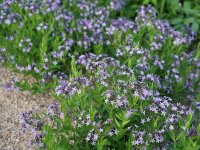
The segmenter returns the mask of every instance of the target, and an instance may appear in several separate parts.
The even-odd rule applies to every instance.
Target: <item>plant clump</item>
[[[25,132],[29,129],[33,130],[33,139],[31,143],[41,149],[84,149],[96,149],[100,150],[107,149],[126,150],[137,149],[199,149],[200,131],[199,117],[200,103],[199,89],[200,85],[200,63],[198,51],[190,48],[196,37],[193,31],[178,32],[172,27],[169,22],[159,19],[156,14],[156,10],[150,5],[140,7],[136,12],[135,20],[119,17],[119,13],[127,1],[115,0],[96,0],[92,3],[88,0],[81,1],[77,0],[33,1],[25,1],[21,0],[17,3],[13,1],[1,1],[0,7],[1,16],[0,21],[0,28],[4,29],[0,35],[2,42],[0,46],[0,60],[6,65],[18,72],[33,76],[36,81],[31,85],[25,80],[12,82],[11,86],[6,87],[13,89],[15,84],[22,90],[30,90],[34,93],[44,93],[50,91],[58,101],[53,103],[47,108],[47,112],[35,112],[31,111],[22,113],[20,118],[22,126],[21,133]],[[12,16],[17,16],[15,21]]]

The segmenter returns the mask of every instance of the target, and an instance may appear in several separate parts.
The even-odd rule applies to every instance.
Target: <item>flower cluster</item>
[[[143,78],[143,82],[139,82],[140,78],[134,78],[133,82],[131,78],[134,74],[134,71],[123,65],[122,67],[118,62],[115,66],[115,60],[105,56],[97,56],[93,54],[87,54],[79,57],[77,63],[84,66],[83,70],[87,70],[83,74],[84,78],[88,78],[87,82],[91,84],[85,84],[80,80],[74,79],[70,82],[65,81],[66,85],[63,85],[63,81],[59,83],[59,85],[56,90],[58,93],[58,89],[62,87],[63,91],[58,94],[66,95],[70,96],[69,101],[76,101],[76,98],[73,97],[71,93],[65,91],[64,89],[78,89],[84,91],[88,91],[83,94],[77,92],[80,96],[87,99],[87,106],[93,106],[87,112],[82,112],[76,116],[76,114],[72,112],[77,118],[71,116],[74,128],[84,128],[84,132],[87,126],[88,132],[85,138],[86,141],[91,143],[91,145],[96,145],[98,140],[113,137],[117,137],[122,131],[124,136],[129,135],[129,139],[127,141],[131,140],[131,145],[135,148],[142,148],[144,149],[149,147],[156,148],[161,148],[166,149],[171,143],[166,139],[166,135],[171,132],[178,130],[187,134],[188,134],[184,129],[188,128],[184,124],[186,123],[187,117],[194,114],[194,112],[191,108],[178,103],[173,102],[171,98],[165,96],[161,96],[157,88],[151,89],[150,86],[152,83],[156,85],[158,81],[153,79],[149,84],[148,80],[152,78],[151,75]],[[93,94],[97,94],[97,99],[93,98]],[[92,109],[95,113],[93,114],[88,114]],[[86,110],[83,105],[81,110]],[[106,63],[103,63],[108,60],[110,60]],[[103,94],[98,95],[99,92]],[[156,147],[155,143],[159,145]],[[86,88],[88,90],[82,90]],[[111,118],[108,116],[114,116]],[[120,125],[120,119],[122,122]],[[179,125],[180,122],[182,126]]]
[[[19,22],[17,21],[20,21],[22,17],[20,14],[16,13],[12,10],[10,8],[14,2],[13,0],[5,0],[1,2],[0,5],[0,25],[4,24],[8,26],[12,24],[15,24]]]
[[[33,44],[31,41],[31,39],[27,38],[26,39],[22,39],[19,43],[19,45],[18,45],[20,49],[22,49],[23,52],[28,53],[30,52]]]
[[[47,114],[51,119],[61,117],[62,119],[63,115],[62,117],[63,114],[61,113],[60,106],[58,103],[53,103],[51,104],[50,104],[47,110]]]
[[[43,30],[47,30],[48,28],[48,24],[41,23],[37,26],[36,30],[37,28],[37,31]]]
[[[45,123],[41,121],[36,119],[34,116],[35,113],[32,111],[27,111],[29,112],[24,112],[20,114],[20,119],[21,127],[20,134],[22,134],[26,132],[26,130],[31,129],[32,131],[33,138],[30,142],[31,145],[35,144],[39,147],[44,147],[44,144],[41,142],[44,137],[44,132],[43,134],[42,128],[44,124]]]
[[[3,84],[3,88],[10,91],[19,90],[19,86],[18,88],[15,84],[16,84],[17,81],[18,83],[18,79],[17,78],[13,76],[10,80],[10,81],[5,84]]]
[[[19,45],[23,52],[29,53],[32,49],[33,53],[29,56],[29,61],[22,62],[18,57],[14,57],[13,64],[15,64],[16,68],[21,71],[26,71],[30,73],[36,72],[36,74],[41,73],[38,78],[43,80],[39,84],[48,82],[50,78],[55,77],[55,71],[51,68],[62,68],[66,63],[62,58],[66,56],[70,59],[82,54],[89,49],[94,49],[96,45],[101,46],[107,52],[110,46],[116,46],[114,38],[118,32],[123,32],[123,35],[130,31],[131,35],[127,36],[125,45],[120,45],[116,49],[116,56],[129,55],[133,56],[135,54],[142,55],[146,53],[146,49],[150,47],[151,50],[157,50],[161,49],[164,42],[170,37],[176,45],[178,40],[178,44],[189,44],[194,38],[194,34],[183,34],[174,30],[169,24],[169,23],[156,19],[156,11],[150,6],[145,7],[143,6],[138,10],[135,22],[124,18],[113,19],[109,17],[111,12],[120,10],[125,5],[125,1],[117,0],[111,0],[108,6],[101,5],[98,0],[92,3],[88,1],[66,1],[67,8],[63,6],[60,0],[56,1],[44,1],[40,2],[34,1],[29,2],[19,1],[17,4],[20,8],[24,8],[28,13],[27,20],[22,23],[20,19],[16,20],[19,24],[23,24],[23,30],[29,27],[27,22],[35,22],[32,27],[30,27],[31,30],[35,29],[38,31],[51,29],[42,39],[38,38],[38,34],[36,31],[34,36],[30,36],[30,39],[26,39],[20,32],[16,32],[16,36],[23,37],[20,41]],[[146,26],[150,26],[151,25],[161,33],[154,36],[154,40],[150,41],[149,46],[144,48],[138,47],[137,42],[132,39],[132,34],[139,34],[142,29]],[[39,19],[35,19],[39,13],[47,16],[52,14],[55,19],[52,21],[45,23]],[[155,55],[154,65],[164,70],[163,64],[164,60]],[[138,68],[147,68],[147,60],[145,57],[138,60]],[[9,4],[3,1],[1,5],[6,9],[12,9],[11,6],[16,3],[13,1]],[[49,35],[50,43],[50,47],[46,42]],[[78,8],[73,11],[74,4]],[[37,58],[33,59],[36,53],[37,53]],[[5,59],[2,54],[0,59]],[[176,76],[175,77],[178,81],[180,79]],[[55,45],[54,41],[59,41]],[[14,55],[24,55],[19,53]],[[34,44],[30,42],[34,40]],[[41,42],[40,46],[37,42]],[[15,38],[12,42],[15,43]],[[64,40],[57,40],[62,39]]]

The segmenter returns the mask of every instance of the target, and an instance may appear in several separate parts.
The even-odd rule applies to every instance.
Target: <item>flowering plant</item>
[[[42,93],[50,91],[58,101],[49,106],[46,113],[36,113],[32,111],[22,113],[20,118],[22,126],[21,134],[31,127],[34,134],[31,144],[36,144],[39,149],[99,149],[181,149],[199,149],[200,145],[199,140],[200,129],[199,120],[200,100],[199,91],[200,83],[199,71],[200,63],[198,50],[190,50],[190,46],[196,37],[193,31],[178,32],[167,22],[157,18],[155,9],[150,6],[141,6],[138,10],[134,21],[123,18],[117,18],[119,10],[123,8],[125,1],[110,0],[106,1],[96,1],[92,4],[88,1],[71,0],[63,1],[57,0],[41,1],[21,1],[17,2],[13,1],[3,1],[0,5],[2,16],[0,20],[0,27],[4,29],[0,35],[2,42],[0,50],[0,60],[6,65],[20,72],[34,77],[34,83],[30,84],[27,80],[21,81],[13,80],[11,89],[15,89],[13,81],[22,90],[30,89],[35,93]]]
[[[135,73],[133,69],[125,65],[120,65],[119,61],[103,55],[95,55],[90,53],[85,55],[80,56],[76,63],[72,65],[72,71],[71,78],[64,80],[60,80],[55,90],[54,96],[60,100],[60,104],[56,103],[52,104],[48,109],[47,115],[40,118],[43,122],[42,133],[40,140],[40,146],[47,149],[68,149],[72,148],[79,149],[166,149],[170,148],[179,149],[183,149],[191,148],[198,149],[199,145],[193,141],[199,140],[199,132],[200,126],[192,117],[198,113],[192,109],[195,107],[189,107],[183,104],[174,101],[169,97],[165,96],[161,96],[158,86],[158,81],[147,77],[142,83]],[[36,136],[36,141],[38,136]]]

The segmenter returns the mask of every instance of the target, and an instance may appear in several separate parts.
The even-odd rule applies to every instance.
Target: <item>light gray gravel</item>
[[[27,142],[30,138],[30,135],[27,134],[24,136],[19,135],[19,131],[20,127],[19,122],[19,116],[20,112],[22,112],[30,110],[46,110],[47,106],[53,101],[51,97],[47,95],[36,95],[32,96],[30,92],[12,91],[8,91],[4,89],[3,89],[1,85],[4,84],[9,81],[14,74],[9,70],[4,68],[0,65],[0,150],[27,150],[32,149],[28,147]]]

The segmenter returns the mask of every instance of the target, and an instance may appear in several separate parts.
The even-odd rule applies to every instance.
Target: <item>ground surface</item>
[[[26,134],[28,135],[23,136],[19,135],[20,124],[19,123],[19,116],[20,112],[22,112],[30,110],[40,110],[38,109],[46,110],[46,108],[52,101],[52,99],[47,95],[32,96],[31,93],[27,92],[15,91],[9,91],[4,89],[1,85],[2,85],[9,81],[13,74],[10,70],[3,68],[0,64],[0,150],[28,150],[32,149],[27,145],[27,139],[30,139],[30,135]]]

